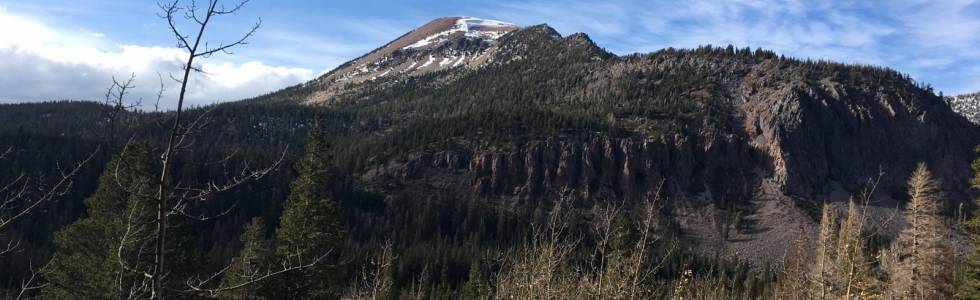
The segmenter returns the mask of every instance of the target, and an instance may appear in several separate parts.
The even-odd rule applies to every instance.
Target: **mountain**
[[[953,111],[948,102],[899,72],[887,68],[785,58],[770,51],[705,46],[694,49],[666,49],[644,54],[617,55],[604,50],[583,33],[563,35],[547,25],[520,27],[505,22],[463,17],[438,18],[312,81],[250,99],[187,111],[189,120],[208,113],[212,124],[192,146],[200,161],[225,161],[227,153],[245,154],[247,163],[270,162],[288,148],[284,166],[292,165],[310,127],[320,123],[329,134],[334,160],[345,176],[337,195],[350,236],[347,247],[352,267],[371,259],[363,256],[386,238],[405,248],[399,253],[399,285],[412,286],[416,270],[430,268],[458,287],[473,257],[494,251],[511,251],[542,223],[556,200],[569,200],[578,216],[576,230],[587,233],[598,209],[615,205],[629,211],[647,200],[662,198],[662,215],[655,226],[662,241],[678,240],[684,253],[668,262],[675,271],[697,264],[692,256],[738,258],[757,270],[780,263],[800,228],[813,235],[821,203],[840,204],[874,186],[870,218],[885,240],[893,237],[901,223],[897,209],[907,200],[906,181],[918,163],[924,161],[941,180],[948,212],[973,210],[969,185],[974,148],[980,141],[980,127]],[[105,120],[98,104],[65,103],[0,105],[0,140],[25,148],[11,161],[0,161],[2,174],[12,176],[23,170],[49,174],[98,145]],[[216,270],[236,252],[238,231],[249,218],[261,216],[274,225],[293,174],[286,166],[266,180],[220,197],[216,203],[238,203],[240,210],[224,219],[197,224],[198,245]],[[46,257],[53,231],[84,214],[83,197],[94,188],[94,174],[78,182],[77,191],[11,233],[25,240],[26,251],[0,259],[0,269],[28,270],[26,255]],[[129,112],[127,133],[157,144],[163,137],[158,123],[173,114]],[[227,174],[199,169],[195,161],[178,162],[179,180],[194,181]],[[23,274],[0,274],[0,281],[19,283]]]
[[[360,183],[380,193],[411,198],[440,193],[449,197],[491,199],[510,206],[573,197],[590,206],[613,199],[635,202],[661,192],[670,199],[669,210],[684,231],[704,249],[742,256],[761,265],[773,253],[783,253],[796,227],[812,230],[817,209],[822,202],[840,203],[858,195],[872,182],[879,181],[873,204],[879,215],[893,214],[904,201],[907,178],[919,162],[925,162],[941,178],[948,197],[947,210],[972,206],[968,185],[973,149],[980,140],[980,128],[958,114],[940,97],[913,82],[909,76],[886,68],[786,58],[765,50],[705,47],[688,50],[666,49],[652,53],[618,56],[602,50],[585,34],[562,35],[545,25],[508,29],[492,40],[482,38],[476,47],[468,42],[459,18],[441,18],[314,81],[253,100],[281,101],[326,107],[355,115],[351,130],[361,134],[348,141]],[[442,61],[446,67],[422,72],[387,72],[431,61]],[[371,80],[345,81],[343,74],[357,74],[366,67]],[[466,57],[465,67],[452,68],[454,58]],[[726,224],[735,210],[742,219],[736,224]],[[895,235],[897,224],[883,230]],[[442,38],[452,31],[458,39]],[[417,53],[410,45],[425,45]]]
[[[949,97],[945,98],[951,108],[965,117],[975,124],[980,124],[980,93],[970,93],[972,94],[967,94]]]
[[[495,49],[496,39],[505,34],[518,29],[517,25],[500,21],[466,17],[447,17],[434,20],[410,32],[367,54],[342,65],[308,84],[314,86],[319,91],[303,101],[314,103],[329,102],[332,94],[344,84],[355,84],[365,81],[371,81],[388,76],[405,75],[416,75],[454,68],[475,68],[487,62]]]

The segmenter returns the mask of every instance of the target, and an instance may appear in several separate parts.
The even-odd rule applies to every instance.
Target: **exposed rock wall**
[[[432,180],[431,171],[461,174],[449,180],[465,181],[468,191],[457,191],[485,197],[552,197],[572,192],[584,199],[637,199],[648,196],[660,189],[672,195],[699,195],[706,192],[723,201],[738,201],[751,195],[752,183],[759,157],[752,148],[736,139],[711,141],[707,143],[691,138],[678,136],[668,141],[645,140],[637,137],[613,137],[597,134],[581,134],[570,136],[557,136],[510,146],[505,149],[470,149],[463,146],[448,150],[428,151],[416,154],[404,162],[386,166],[388,171],[405,181]]]

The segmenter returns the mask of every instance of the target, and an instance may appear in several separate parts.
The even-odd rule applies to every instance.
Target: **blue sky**
[[[887,66],[908,74],[948,94],[980,91],[980,2],[972,0],[896,1],[725,0],[649,1],[610,0],[606,1],[375,1],[252,0],[239,15],[229,17],[209,28],[209,39],[216,42],[233,38],[259,17],[264,23],[250,44],[236,50],[234,55],[214,56],[203,65],[209,74],[198,75],[191,98],[195,105],[243,98],[308,80],[346,61],[367,52],[436,17],[462,15],[502,20],[527,26],[546,22],[563,34],[586,32],[601,46],[617,54],[654,51],[667,47],[687,48],[705,44],[762,47],[790,56]],[[0,93],[0,102],[60,99],[99,99],[111,76],[137,75],[136,97],[149,97],[159,85],[158,75],[173,72],[179,65],[179,53],[162,19],[157,18],[156,0],[0,0]]]

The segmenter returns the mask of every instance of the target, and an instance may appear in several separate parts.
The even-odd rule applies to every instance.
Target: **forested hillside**
[[[604,51],[583,33],[563,36],[546,25],[517,29],[475,49],[492,58],[472,65],[343,82],[326,77],[256,98],[183,111],[185,119],[205,122],[181,151],[192,154],[174,161],[172,182],[176,188],[237,178],[236,170],[278,166],[255,180],[179,208],[193,217],[173,223],[172,278],[213,278],[197,283],[169,282],[167,288],[192,297],[257,298],[617,298],[774,298],[907,297],[930,299],[976,295],[975,254],[966,256],[975,227],[977,160],[980,128],[955,112],[930,89],[889,68],[787,58],[765,50],[705,47],[620,56]],[[119,293],[110,277],[139,283],[140,278],[116,267],[149,265],[144,253],[129,253],[124,235],[143,242],[145,229],[117,222],[121,219],[141,220],[139,193],[127,188],[151,181],[168,132],[174,113],[130,110],[108,119],[113,106],[88,102],[0,105],[0,147],[13,150],[0,161],[0,184],[24,174],[38,180],[37,194],[67,166],[96,153],[67,192],[2,232],[0,246],[17,241],[19,250],[0,257],[0,283],[14,296],[35,270],[42,286],[29,294],[54,299],[70,297],[113,298]],[[288,271],[258,282],[249,281],[281,266]],[[442,47],[472,47],[449,38]]]

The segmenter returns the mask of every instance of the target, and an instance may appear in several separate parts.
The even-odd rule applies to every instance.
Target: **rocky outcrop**
[[[392,175],[378,181],[398,178],[407,182],[447,180],[431,173],[445,173],[458,174],[450,178],[468,189],[459,194],[470,194],[481,197],[530,198],[555,197],[573,193],[580,198],[593,200],[636,199],[649,196],[659,190],[676,196],[709,194],[720,200],[737,201],[751,195],[753,178],[759,157],[747,144],[737,139],[705,141],[680,135],[665,141],[644,139],[637,137],[615,137],[597,134],[582,134],[567,136],[558,136],[492,149],[473,149],[463,146],[448,150],[434,150],[415,154],[405,161],[392,163],[383,167]],[[370,172],[376,179],[380,172]]]
[[[980,129],[952,111],[940,98],[930,93],[907,86],[879,86],[870,88],[845,84],[828,78],[817,82],[801,82],[774,89],[762,87],[762,82],[771,81],[771,76],[781,76],[776,72],[758,72],[749,75],[742,83],[742,96],[747,100],[737,106],[744,118],[745,131],[750,133],[753,146],[772,158],[773,177],[785,193],[818,200],[826,193],[830,184],[840,183],[848,190],[857,192],[880,177],[879,188],[894,199],[903,200],[908,176],[919,162],[924,162],[941,178],[946,186],[949,210],[971,201],[966,189],[970,175],[969,163],[973,157],[973,147],[980,143]]]
[[[925,162],[946,184],[949,210],[970,203],[967,187],[974,145],[980,142],[980,129],[950,110],[938,96],[910,87],[859,88],[828,79],[817,82],[798,81],[780,82],[797,70],[777,70],[774,65],[761,64],[752,67],[731,87],[731,106],[726,114],[735,125],[722,130],[712,127],[690,127],[691,131],[657,139],[638,135],[617,136],[606,133],[583,133],[526,140],[489,148],[471,145],[466,139],[450,149],[434,147],[386,167],[408,182],[434,180],[439,172],[451,171],[460,176],[447,179],[465,187],[463,193],[485,197],[550,198],[573,192],[585,199],[635,199],[649,195],[660,187],[674,199],[706,198],[718,203],[744,202],[764,179],[786,195],[818,203],[829,199],[828,194],[839,185],[851,193],[857,193],[877,179],[879,191],[900,203],[904,199],[906,180],[917,163]]]

